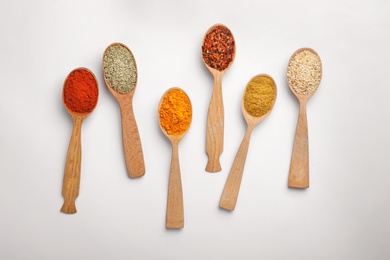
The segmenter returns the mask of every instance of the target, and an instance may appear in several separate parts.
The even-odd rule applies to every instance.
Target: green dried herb
[[[103,60],[103,68],[104,76],[106,80],[110,87],[121,94],[125,94],[133,90],[136,84],[137,80],[137,70],[135,61],[133,56],[130,50],[125,46],[119,43],[117,43],[108,47],[104,55]]]

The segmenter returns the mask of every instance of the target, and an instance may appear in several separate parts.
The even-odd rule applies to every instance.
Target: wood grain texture
[[[275,83],[272,77],[266,74],[260,74],[251,78],[246,87],[241,105],[241,109],[247,124],[247,130],[240,146],[238,150],[227,180],[220,200],[220,207],[232,211],[235,209],[240,188],[245,164],[246,159],[249,146],[250,137],[254,126],[258,124],[266,118],[271,112],[275,103],[277,95],[277,88]],[[270,110],[263,115],[259,117],[255,117],[250,115],[245,109],[244,100],[245,94],[251,82],[260,77],[267,77],[271,79],[274,83],[274,99]]]
[[[312,86],[314,90],[306,95],[297,93],[295,92],[293,87],[289,85],[290,88],[299,101],[300,106],[299,109],[299,113],[295,136],[288,180],[288,186],[294,188],[309,188],[309,155],[308,132],[308,127],[306,110],[306,106],[307,102],[316,92],[320,83],[322,76],[322,65],[320,61],[320,66],[321,70],[320,75],[320,81],[315,83],[318,86]],[[307,50],[317,55],[319,60],[317,52],[310,48],[301,48],[296,51],[292,55],[289,62],[289,66],[297,53]],[[287,72],[288,81],[289,83],[289,75]],[[312,71],[307,72],[302,73],[312,73]]]
[[[86,116],[78,115],[71,115],[74,122],[72,133],[68,149],[65,166],[64,176],[63,181],[62,194],[64,198],[64,202],[62,207],[61,212],[69,214],[73,214],[77,212],[75,204],[75,201],[79,194],[80,184],[81,157],[81,129],[82,123]]]
[[[183,195],[180,169],[178,151],[178,144],[189,130],[192,120],[191,116],[191,121],[184,133],[180,135],[169,135],[166,131],[162,126],[160,120],[159,125],[161,130],[164,134],[170,141],[172,146],[172,153],[170,173],[168,190],[168,194],[166,214],[166,228],[171,229],[178,229],[184,227],[184,214]],[[165,96],[171,91],[175,89],[182,91],[188,98],[191,111],[192,111],[192,106],[191,101],[186,93],[181,89],[177,87],[174,87],[167,90],[162,96],[160,100],[158,108],[159,114],[159,119],[160,119],[160,109],[163,102]]]
[[[208,113],[206,131],[206,152],[208,156],[208,162],[205,170],[209,172],[218,172],[222,170],[220,162],[220,156],[223,152],[224,134],[224,109],[222,93],[222,77],[227,70],[231,67],[235,59],[236,51],[236,44],[234,44],[234,50],[232,59],[228,65],[224,70],[220,71],[211,67],[203,60],[204,64],[214,77],[214,86],[212,96],[210,102]],[[231,32],[229,28],[223,24],[217,23],[210,27],[205,34],[203,38],[202,46],[203,46],[206,38],[207,34],[211,31],[216,27],[221,26],[228,29]],[[230,36],[234,39],[232,32]]]
[[[220,207],[229,210],[234,211],[240,188],[242,178],[246,159],[249,145],[250,138],[254,124],[248,124],[246,133],[238,150],[227,180],[220,200]]]
[[[120,107],[122,124],[122,135],[124,151],[125,159],[128,175],[129,177],[133,178],[142,177],[145,173],[145,168],[143,152],[141,141],[138,129],[133,110],[132,101],[134,91],[128,94],[122,95],[116,95],[116,97]]]
[[[221,171],[221,167],[219,158],[223,151],[224,133],[224,109],[222,93],[222,80],[223,72],[216,70],[211,70],[214,77],[214,86],[212,96],[210,101],[207,120],[206,137],[206,152],[208,155],[208,162],[206,167],[206,171],[211,172],[217,172]]]
[[[308,130],[306,109],[306,105],[307,99],[303,97],[299,98],[300,106],[295,138],[294,142],[289,174],[288,183],[288,187],[299,188],[309,188],[309,155],[308,134]]]
[[[120,107],[121,112],[122,130],[122,136],[124,151],[125,160],[128,176],[132,178],[142,177],[145,173],[145,166],[142,145],[133,110],[132,102],[135,90],[137,86],[136,82],[134,86],[128,93],[122,94],[114,90],[110,85],[105,75],[103,66],[103,74],[104,80],[108,89],[111,93],[116,99]],[[114,45],[118,44],[125,48],[130,52],[134,59],[135,68],[137,67],[136,62],[134,56],[131,51],[127,46],[122,43],[115,42],[109,45],[106,49],[101,60],[104,65],[104,57],[109,48]],[[137,78],[138,80],[138,73]]]
[[[181,138],[172,137],[170,138],[172,145],[172,155],[170,173],[168,191],[168,195],[166,217],[166,228],[184,228],[184,214],[183,197],[180,168],[178,153],[178,144]]]

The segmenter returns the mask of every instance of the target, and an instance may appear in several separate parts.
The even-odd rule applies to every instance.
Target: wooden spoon
[[[60,212],[72,214],[77,212],[75,204],[75,201],[79,194],[80,184],[81,155],[81,128],[83,120],[92,113],[97,104],[95,103],[93,108],[90,112],[82,113],[75,112],[68,108],[65,101],[64,96],[64,91],[63,92],[63,101],[67,110],[71,116],[74,123],[71,137],[70,142],[68,147],[68,151],[66,159],[62,190],[62,194],[64,198],[64,202]],[[69,77],[75,72],[80,71],[86,71],[92,75],[96,83],[96,90],[98,94],[98,84],[96,78],[93,73],[89,70],[85,68],[77,68],[70,73],[67,77],[64,84],[64,89],[65,91],[65,85],[68,80],[73,80]]]
[[[245,90],[241,108],[245,119],[247,123],[247,130],[240,146],[238,150],[234,161],[227,180],[220,200],[220,207],[228,210],[233,211],[235,207],[237,200],[244,169],[247,154],[248,150],[250,137],[254,126],[264,120],[271,112],[275,102],[277,94],[277,90],[275,82],[273,85],[275,94],[273,103],[271,109],[263,115],[259,117],[255,117],[249,114],[246,110],[244,104],[244,97],[250,83],[254,80],[260,77],[267,77],[273,80],[272,77],[266,74],[259,74],[254,77],[249,81]]]
[[[224,111],[222,91],[222,77],[224,74],[230,67],[232,65],[235,58],[236,51],[235,40],[234,43],[234,50],[232,59],[228,66],[224,70],[220,70],[213,68],[203,59],[204,63],[213,76],[214,78],[214,86],[209,106],[207,121],[206,136],[206,152],[208,155],[208,162],[206,167],[206,171],[211,172],[217,172],[221,171],[221,167],[219,159],[220,156],[223,151],[224,133]],[[230,31],[227,27],[221,24],[215,24],[205,34],[202,46],[204,46],[204,44],[206,37],[215,27],[220,26],[224,27]],[[232,36],[234,41],[233,34]]]
[[[122,129],[122,135],[124,150],[125,159],[128,175],[130,177],[135,178],[143,176],[145,173],[145,168],[143,152],[140,137],[133,110],[132,102],[134,93],[136,88],[136,83],[132,90],[124,94],[115,91],[108,81],[105,72],[103,73],[104,77],[105,82],[109,90],[116,99],[119,105],[121,113]],[[104,57],[109,49],[113,46],[119,45],[124,47],[129,50],[132,56],[134,57],[129,48],[121,43],[113,43],[107,47],[104,53]],[[103,72],[105,71],[103,66]]]
[[[182,189],[180,167],[178,153],[178,145],[181,140],[187,132],[190,126],[185,130],[185,132],[179,135],[172,135],[168,134],[166,130],[162,127],[160,117],[160,109],[163,102],[164,98],[170,91],[175,90],[181,90],[188,97],[184,91],[179,88],[175,87],[167,90],[163,95],[160,101],[159,106],[159,117],[160,123],[159,123],[161,130],[167,137],[171,141],[172,147],[172,155],[169,180],[168,193],[167,207],[166,216],[166,228],[184,228],[184,217],[183,194]],[[190,102],[190,109],[192,112],[192,107]]]
[[[294,143],[290,167],[288,182],[288,187],[299,188],[309,188],[309,155],[308,134],[308,130],[306,108],[306,104],[309,99],[313,96],[317,89],[319,85],[320,81],[318,81],[318,84],[314,85],[314,90],[307,94],[300,94],[289,84],[290,88],[295,95],[299,101],[299,114]],[[314,54],[320,59],[317,53],[313,49],[307,48],[301,48],[296,51],[291,57],[289,63],[289,67],[295,55],[301,52],[307,50]],[[321,80],[322,74],[322,66],[320,60],[320,76],[319,80]],[[313,73],[313,71],[308,71],[307,73]],[[303,70],[302,73],[305,73]]]

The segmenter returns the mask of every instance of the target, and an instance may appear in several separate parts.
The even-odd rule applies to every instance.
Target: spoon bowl
[[[318,88],[322,78],[322,65],[321,60],[317,52],[310,48],[300,48],[294,52],[289,61],[289,65],[288,67],[292,66],[295,61],[295,63],[299,62],[294,59],[300,54],[303,56],[304,53],[309,53],[315,57],[319,63],[317,68],[311,68],[315,70],[320,70],[316,78],[313,74],[313,71],[306,71],[309,69],[309,65],[314,65],[312,64],[307,64],[306,68],[298,70],[298,75],[293,76],[295,74],[291,71],[289,74],[289,70],[287,73],[288,85],[291,90],[294,94],[299,100],[309,100],[316,92]],[[313,82],[309,82],[308,78],[299,80],[300,87],[293,87],[294,84],[298,85],[298,82],[293,82],[297,80],[297,76],[300,76],[301,74],[305,74],[313,80]],[[305,61],[308,62],[308,60]]]
[[[205,61],[205,58],[202,51],[202,59],[204,64],[210,72],[214,75],[214,73],[225,73],[232,65],[235,59],[236,53],[236,47],[234,37],[229,28],[223,24],[219,23],[218,23],[216,24],[215,24],[208,29],[203,38],[202,47],[202,49],[206,47],[205,45],[206,37],[214,30],[218,27],[219,27],[225,30],[228,32],[233,40],[233,49],[231,54],[232,56],[231,61],[227,63],[227,64],[226,68],[221,69],[217,69],[216,66],[214,66]]]
[[[178,144],[182,139],[189,129],[192,121],[192,107],[191,102],[188,96],[182,89],[175,87],[167,90],[163,95],[161,99],[158,107],[159,115],[159,124],[161,130],[171,142],[172,148],[172,155],[169,180],[168,193],[167,207],[166,216],[166,228],[170,229],[173,228],[184,228],[184,215],[183,194],[182,189],[180,168],[178,152]],[[189,123],[183,131],[177,135],[173,134],[169,134],[167,130],[163,126],[161,120],[162,112],[162,106],[164,103],[164,98],[173,91],[179,91],[184,93],[185,97],[188,101],[189,105],[189,110],[190,114]],[[179,125],[182,122],[178,122]]]
[[[236,47],[234,37],[230,30],[224,24],[214,24],[205,34],[202,45],[202,57],[205,65],[214,77],[214,86],[209,106],[208,112],[206,134],[206,152],[208,155],[208,162],[206,167],[206,171],[211,172],[218,172],[222,169],[220,164],[219,157],[223,151],[224,129],[224,111],[222,91],[222,77],[226,71],[230,68],[234,61],[236,52]],[[216,29],[221,29],[224,33],[223,35],[230,37],[232,41],[219,38],[212,42],[222,44],[222,42],[229,47],[227,52],[222,54],[218,52],[216,55],[220,58],[224,55],[231,55],[226,64],[222,63],[220,65],[216,65],[217,63],[208,56],[212,52],[207,52],[212,46],[206,45],[206,41]],[[222,41],[226,40],[226,42]]]
[[[233,211],[235,208],[238,196],[247,154],[249,145],[250,137],[254,126],[264,120],[271,112],[274,106],[276,100],[277,94],[277,90],[276,85],[272,77],[266,74],[260,74],[253,77],[248,83],[244,92],[241,108],[246,122],[247,122],[247,130],[240,146],[238,150],[234,161],[227,180],[220,200],[220,207],[227,210]],[[250,85],[254,81],[260,78],[268,78],[273,82],[271,92],[274,95],[270,97],[274,99],[273,100],[268,109],[263,115],[259,116],[255,116],[250,114],[245,108],[245,97]],[[256,105],[261,105],[260,101],[256,101]]]
[[[291,90],[297,98],[299,102],[299,113],[298,120],[294,142],[288,181],[288,186],[294,188],[299,188],[303,189],[309,187],[309,156],[308,133],[308,129],[306,109],[306,103],[314,94],[318,88],[322,77],[322,64],[319,55],[312,48],[302,48],[293,53],[290,59],[287,71],[287,76],[288,84]]]
[[[96,78],[92,72],[85,68],[77,68],[70,72],[65,80],[62,97],[66,109],[72,117],[73,123],[73,128],[66,159],[62,190],[62,194],[64,198],[64,202],[60,212],[68,214],[73,214],[77,212],[75,204],[75,201],[79,194],[80,184],[81,162],[81,128],[83,120],[92,113],[96,106],[99,92],[98,89],[98,84]],[[72,97],[68,100],[66,97],[65,88],[67,83],[72,84],[72,90],[78,93],[82,93],[83,91],[79,92],[80,86],[86,88],[90,87],[97,92],[96,99],[89,97],[80,98]],[[74,102],[80,105],[80,107],[84,110],[86,104],[91,106],[92,110],[80,111],[71,110],[73,109],[68,106],[68,102]],[[86,83],[74,80],[77,73],[83,73],[84,76],[83,80],[89,80],[89,84],[93,84],[91,86]]]
[[[144,159],[141,141],[136,121],[134,114],[132,102],[137,83],[137,66],[133,54],[127,46],[121,43],[113,43],[106,48],[103,57],[103,70],[104,80],[108,89],[116,99],[119,105],[121,113],[122,129],[122,136],[127,173],[129,177],[133,178],[142,177],[145,173],[145,168]],[[126,55],[126,58],[113,56],[111,58],[110,53],[118,50],[124,52]],[[130,65],[132,61],[134,65],[135,80],[128,73],[131,69]],[[117,76],[112,81],[108,76],[112,74]]]

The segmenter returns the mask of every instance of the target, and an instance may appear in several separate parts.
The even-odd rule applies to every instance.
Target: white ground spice
[[[308,49],[304,49],[304,50],[297,52],[290,60],[287,71],[287,78],[289,86],[292,88],[294,92],[300,95],[309,95],[315,91],[318,87],[320,83],[322,75],[322,66],[320,58],[316,53]]]
[[[137,79],[137,71],[135,61],[133,56],[129,49],[124,46],[120,44],[114,44],[109,47],[106,51],[103,58],[103,70],[105,78],[111,88],[120,93],[125,94],[131,91],[135,87]]]

